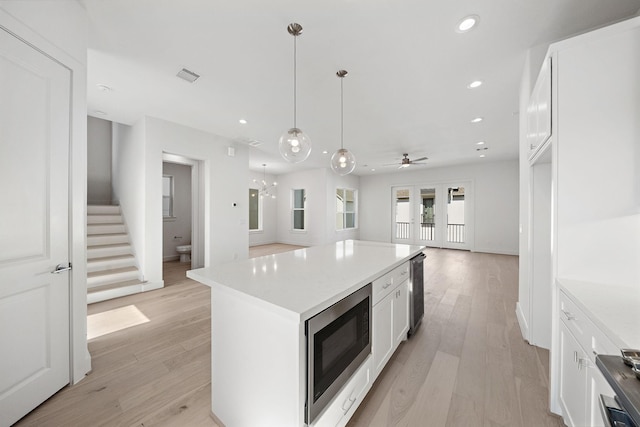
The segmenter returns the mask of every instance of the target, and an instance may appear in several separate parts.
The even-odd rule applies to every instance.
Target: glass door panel
[[[447,187],[447,221],[446,242],[449,243],[465,245],[465,187],[461,186],[453,187]]]
[[[411,188],[393,188],[393,197],[394,219],[392,241],[395,243],[408,243],[412,241],[413,237],[412,222],[413,224],[412,209]]]
[[[420,242],[433,242],[436,238],[436,188],[420,188],[420,205],[419,207],[420,211],[419,238]]]

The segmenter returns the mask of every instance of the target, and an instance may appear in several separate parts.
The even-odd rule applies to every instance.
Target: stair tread
[[[143,284],[148,282],[133,279],[135,280],[130,280],[104,285],[88,288],[88,294],[92,293],[115,289],[128,286],[137,285]]]
[[[138,271],[137,267],[133,266],[129,266],[131,267],[123,267],[119,268],[100,271],[92,272],[87,273],[87,277],[89,278],[113,275],[123,273],[136,272]]]
[[[128,247],[131,245],[128,243],[114,243],[112,244],[92,245],[88,245],[88,249],[94,249],[109,248]]]
[[[122,255],[116,255],[101,257],[93,258],[87,261],[87,264],[105,262],[111,261],[115,261],[127,259],[134,259],[134,258],[133,254],[124,254]]]

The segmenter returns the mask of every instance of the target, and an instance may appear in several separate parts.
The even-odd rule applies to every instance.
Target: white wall
[[[146,136],[144,122],[140,122],[132,126],[114,123],[113,128],[112,163],[112,185],[113,191],[112,195],[113,203],[120,205],[122,214],[128,230],[132,249],[138,263],[140,274],[139,280],[145,280],[146,267],[145,262],[146,239],[145,230],[145,196],[146,186],[144,165]]]
[[[204,266],[211,266],[239,259],[245,259],[248,255],[248,218],[247,183],[249,179],[248,162],[248,148],[235,145],[235,157],[227,157],[227,147],[234,146],[233,142],[222,137],[156,118],[145,117],[133,126],[118,125],[114,133],[114,195],[120,202],[138,258],[143,278],[152,284],[162,284],[162,222],[162,175],[163,153],[169,153],[199,161],[202,186],[203,232],[201,237],[204,241]]]
[[[105,120],[89,116],[87,119],[87,200],[88,204],[111,204],[112,185],[111,181],[112,131],[112,122]]]
[[[360,235],[359,229],[344,231],[336,231],[335,227],[336,209],[335,193],[337,188],[348,188],[359,190],[360,177],[350,175],[342,177],[325,168],[297,172],[278,176],[278,187],[277,230],[278,242],[297,245],[308,246],[321,245],[345,239],[358,239]],[[292,231],[291,194],[293,189],[306,189],[305,231]]]
[[[559,66],[557,89],[558,138],[557,159],[557,277],[593,282],[638,284],[640,280],[640,127],[640,94],[637,78],[640,68],[640,18],[636,18],[576,38],[557,45]]]
[[[0,1],[0,24],[56,59],[72,70],[72,109],[70,153],[70,260],[74,267],[71,273],[71,346],[72,383],[80,381],[91,368],[91,361],[86,340],[86,235],[87,133],[86,78],[88,37],[87,32],[88,20],[84,8],[76,0],[41,0],[36,2],[26,1]]]
[[[162,213],[162,188],[161,181],[163,152],[175,154],[202,162],[203,190],[204,229],[202,234],[204,238],[204,266],[211,266],[248,257],[248,207],[247,192],[249,152],[248,148],[234,143],[222,137],[159,119],[147,117],[144,121],[146,125],[147,149],[146,153],[145,174],[147,185],[147,191],[145,195],[147,209],[145,219],[147,238],[146,262],[148,266],[148,275],[154,279],[162,276]],[[230,145],[235,147],[235,157],[227,157],[227,149]]]
[[[179,259],[179,255],[176,251],[176,246],[191,244],[192,222],[192,215],[191,166],[166,162],[163,162],[163,175],[173,175],[174,187],[173,212],[173,218],[163,219],[163,261]]]
[[[475,232],[473,251],[507,254],[518,254],[518,162],[512,161],[490,162],[441,168],[407,170],[386,174],[360,177],[360,239],[387,242],[391,241],[392,207],[391,186],[434,184],[455,181],[473,181],[474,205],[473,219]]]
[[[248,188],[260,189],[263,177],[269,185],[274,182],[278,182],[278,186],[270,190],[276,195],[276,199],[264,198],[262,202],[262,230],[258,231],[249,231],[249,246],[253,246],[266,244],[277,243],[278,241],[277,224],[278,226],[277,213],[278,199],[281,193],[279,193],[280,188],[280,178],[273,175],[250,171],[249,174],[249,183]],[[255,179],[257,183],[252,182]],[[248,189],[247,191],[247,199],[248,197]]]

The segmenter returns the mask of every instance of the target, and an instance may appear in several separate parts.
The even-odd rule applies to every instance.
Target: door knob
[[[63,264],[58,264],[52,272],[51,270],[51,274],[59,274],[66,271],[70,271],[72,268],[72,266],[70,262],[67,267]]]

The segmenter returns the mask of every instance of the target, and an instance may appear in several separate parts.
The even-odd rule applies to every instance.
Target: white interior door
[[[70,70],[30,45],[0,27],[0,198],[0,353],[0,426],[11,425],[69,382],[70,376],[70,323],[69,296],[70,276],[67,270],[52,274],[58,264],[68,266],[69,255],[68,228],[68,188],[70,121]]]

